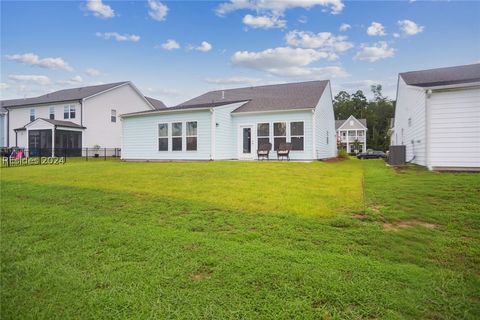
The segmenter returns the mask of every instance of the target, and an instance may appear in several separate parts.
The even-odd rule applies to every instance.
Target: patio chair
[[[269,160],[269,153],[272,147],[272,144],[270,143],[262,143],[257,150],[257,156],[259,160],[267,158],[265,159]]]
[[[278,160],[285,159],[285,157],[288,161],[290,160],[289,153],[291,149],[292,145],[291,143],[282,143],[279,146],[278,150],[277,148],[277,158]]]

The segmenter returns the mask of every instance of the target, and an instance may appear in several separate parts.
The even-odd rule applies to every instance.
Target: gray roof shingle
[[[428,87],[446,85],[450,85],[468,83],[480,81],[480,63],[474,64],[450,67],[425,70],[400,73],[400,75],[406,83],[408,85],[423,87]]]
[[[67,101],[73,101],[82,99],[104,91],[126,83],[128,83],[128,81],[113,83],[91,86],[68,89],[61,90],[50,93],[40,96],[31,98],[19,99],[4,100],[0,101],[0,106],[10,108],[21,107],[26,105],[30,105],[48,103]]]
[[[74,123],[70,121],[58,120],[43,118],[38,118],[33,121],[28,123],[22,127],[14,129],[15,130],[24,130],[28,124],[29,124],[40,119],[49,123],[56,126],[66,127],[83,129],[86,128],[78,124]]]
[[[161,101],[157,99],[153,99],[155,98],[145,96],[145,98],[150,102],[148,103],[152,104],[155,109],[158,110],[167,108],[167,106]]]
[[[335,128],[336,130],[344,124],[348,119],[344,119],[346,120],[335,120]],[[363,126],[367,127],[367,120],[365,119],[360,119],[354,118],[357,119]]]
[[[329,80],[323,81],[314,81],[260,86],[211,91],[169,109],[203,108],[208,107],[214,107],[239,102],[247,102],[232,112],[234,113],[276,111],[315,108],[318,102],[329,82]]]

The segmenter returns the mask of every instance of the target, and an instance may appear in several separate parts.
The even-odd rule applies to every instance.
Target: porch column
[[[52,152],[51,156],[53,157],[55,156],[54,152],[55,148],[54,149],[55,145],[55,128],[52,128],[52,147],[51,154]]]

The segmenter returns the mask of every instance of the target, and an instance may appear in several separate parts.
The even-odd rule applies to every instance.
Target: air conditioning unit
[[[406,161],[406,146],[404,145],[393,145],[389,147],[389,152],[388,163],[391,165],[396,166],[405,165]]]

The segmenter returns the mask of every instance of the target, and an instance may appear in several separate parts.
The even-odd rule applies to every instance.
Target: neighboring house
[[[7,110],[2,107],[0,107],[0,147],[6,147],[8,146],[7,141],[7,133],[8,135],[6,122],[7,120]]]
[[[480,64],[468,65],[402,73],[399,74],[394,130],[392,140],[394,145],[406,145],[407,160],[434,170],[452,170],[456,169],[475,170],[480,169]]]
[[[138,89],[130,82],[119,82],[115,83],[61,90],[37,97],[1,101],[1,107],[7,110],[6,118],[7,142],[8,146],[13,147],[27,148],[31,150],[43,149],[42,153],[51,153],[53,148],[76,150],[74,154],[81,152],[81,148],[91,148],[96,145],[105,148],[121,148],[121,126],[119,115],[124,113],[162,109],[167,108],[163,103],[152,98],[144,97]]]
[[[336,120],[335,124],[337,136],[337,143],[349,153],[357,151],[358,152],[365,152],[367,148],[366,147],[366,140],[367,124],[366,119],[358,119],[351,115],[348,119],[344,120]],[[354,149],[355,141],[358,141],[359,145],[358,151]]]
[[[160,110],[134,113],[122,115],[123,131],[122,160],[206,160],[229,159],[257,159],[257,146],[269,142],[273,145],[270,158],[276,159],[275,151],[281,143],[292,142],[291,158],[306,160],[336,157],[335,128],[330,81],[312,81],[306,82],[211,91],[174,107]]]

